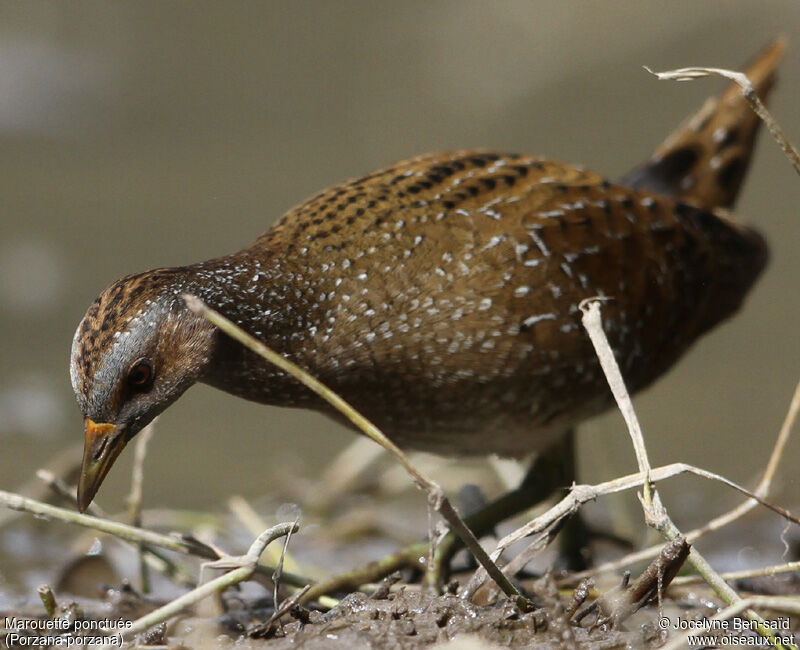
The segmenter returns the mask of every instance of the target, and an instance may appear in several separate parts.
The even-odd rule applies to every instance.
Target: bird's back
[[[293,315],[288,336],[274,329],[275,309],[264,326],[267,342],[304,365],[378,423],[401,444],[436,451],[523,453],[546,441],[543,431],[555,431],[607,405],[608,391],[579,318],[578,302],[596,294],[615,298],[605,309],[607,331],[632,389],[641,388],[664,372],[701,333],[734,311],[763,265],[765,248],[759,235],[714,215],[658,195],[609,183],[598,175],[537,158],[481,152],[458,152],[418,158],[325,192],[291,212],[246,254],[281,261],[270,283],[287,285]],[[272,397],[279,383],[273,378],[251,383],[251,398],[285,404],[288,396]],[[503,446],[497,438],[504,431],[514,436]]]
[[[767,247],[759,234],[712,210],[715,203],[732,204],[742,180],[758,124],[745,104],[729,90],[657,150],[655,157],[617,183],[568,165],[529,156],[467,151],[421,156],[327,190],[294,209],[248,249],[227,260],[253,274],[252,303],[262,270],[270,287],[260,322],[251,315],[238,319],[268,343],[320,377],[402,445],[444,453],[524,453],[545,446],[555,433],[610,404],[610,394],[579,317],[578,302],[593,295],[613,298],[604,309],[605,328],[631,390],[640,390],[666,371],[699,336],[735,312],[767,260]],[[247,353],[230,351],[226,368],[209,377],[209,382],[257,401],[324,408],[300,388],[264,366],[260,377]],[[758,90],[767,92],[782,47],[776,44],[750,67]],[[247,368],[249,381],[235,381],[236,367]]]

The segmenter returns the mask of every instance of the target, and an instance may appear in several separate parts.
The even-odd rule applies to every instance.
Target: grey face
[[[151,304],[144,310],[124,321],[117,330],[112,333],[104,349],[96,349],[90,360],[83,358],[80,337],[84,334],[83,324],[79,326],[73,341],[71,363],[71,376],[72,384],[82,415],[97,422],[113,422],[135,433],[146,424],[144,420],[154,405],[150,395],[158,380],[157,356],[160,330],[165,317],[165,311],[156,304]],[[110,328],[112,324],[101,323],[101,327]]]
[[[148,299],[135,290],[142,281],[142,275],[130,280],[113,285],[92,305],[78,328],[73,342],[71,360],[71,380],[78,403],[85,420],[85,442],[83,466],[78,488],[79,509],[85,510],[117,457],[130,439],[180,396],[203,372],[210,356],[213,339],[213,327],[187,310],[180,299],[175,298],[176,291],[155,293],[155,298]]]

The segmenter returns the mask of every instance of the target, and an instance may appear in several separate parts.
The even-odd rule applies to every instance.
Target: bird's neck
[[[251,251],[201,263],[187,268],[186,290],[196,295],[235,324],[280,354],[304,366],[303,352],[306,348],[303,334],[307,328],[297,304],[305,298],[295,293],[297,273],[288,267],[280,257],[266,254],[259,255]],[[218,332],[215,337],[207,367],[198,380],[248,400],[291,406],[312,406],[313,399],[305,388],[225,334]]]

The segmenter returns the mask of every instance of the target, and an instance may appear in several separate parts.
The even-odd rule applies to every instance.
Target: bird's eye
[[[152,363],[147,359],[140,359],[134,363],[129,371],[127,380],[130,387],[136,390],[141,391],[148,390],[152,384],[153,374],[153,370]]]

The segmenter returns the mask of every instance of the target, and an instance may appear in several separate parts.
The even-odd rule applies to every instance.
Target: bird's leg
[[[535,458],[519,487],[503,495],[474,514],[465,518],[465,522],[477,537],[487,534],[499,523],[531,508],[549,497],[557,488],[568,488],[574,482],[575,470],[574,430],[570,429],[552,446]],[[559,537],[561,552],[570,568],[585,567],[586,561],[584,553],[588,540],[588,531],[580,516],[575,516],[566,522]],[[451,530],[438,544],[433,557],[433,563],[426,569],[425,584],[435,588],[441,588],[450,558],[463,546],[460,540]]]
[[[575,467],[573,430],[569,430],[557,443],[535,458],[520,486],[502,496],[464,519],[467,526],[479,537],[488,533],[499,523],[529,509],[550,496],[556,489],[569,487],[573,484]],[[428,555],[429,541],[418,542],[380,560],[349,572],[334,576],[313,586],[304,596],[301,602],[308,602],[325,594],[358,589],[362,584],[374,582],[399,569],[412,568],[425,570],[425,584],[435,589],[441,589],[452,557],[462,546],[460,539],[451,530],[441,540],[435,550],[432,563],[426,567],[425,563]],[[570,565],[577,560],[585,563],[581,555],[587,539],[587,531],[582,522],[574,523],[578,517],[574,516],[565,525],[560,534],[562,549]]]
[[[592,531],[585,521],[581,513],[577,512],[566,521],[558,537],[560,555],[568,570],[581,571],[587,568],[591,561],[590,543],[592,535]],[[553,491],[562,488],[569,488],[576,482],[576,467],[575,430],[570,428],[562,440],[560,460],[561,464],[560,470],[561,474],[557,477],[551,487]],[[553,461],[558,462],[559,458]]]

